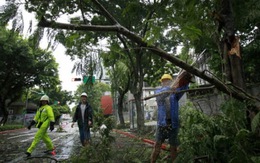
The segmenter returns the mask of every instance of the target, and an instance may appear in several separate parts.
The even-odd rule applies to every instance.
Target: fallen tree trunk
[[[195,67],[186,63],[174,56],[161,49],[155,45],[151,45],[147,43],[144,39],[126,28],[118,23],[114,17],[96,0],[91,0],[99,9],[102,14],[110,21],[112,25],[96,25],[74,24],[62,23],[46,20],[43,16],[38,25],[42,27],[57,29],[78,30],[87,31],[112,32],[123,35],[127,38],[141,47],[149,50],[155,54],[167,60],[173,64],[200,78],[205,80],[213,85],[219,90],[241,101],[248,101],[255,102],[260,100],[253,98],[245,92],[242,88],[236,89],[233,87],[228,86],[224,83],[212,75],[207,74],[205,71],[201,71]]]
[[[244,100],[256,102],[256,100],[259,101],[258,99],[252,99],[249,95],[244,93],[245,91],[234,90],[233,88],[227,85],[215,77],[206,73],[206,71],[201,71],[195,67],[188,64],[174,56],[159,48],[154,45],[149,45],[140,37],[134,33],[119,25],[104,26],[82,25],[78,25],[62,23],[48,21],[44,19],[43,19],[39,22],[39,26],[44,27],[46,27],[56,29],[80,30],[87,31],[95,31],[112,32],[119,33],[123,35],[134,42],[140,45],[144,48],[146,48],[155,54],[167,60],[173,64],[200,78],[205,80],[213,85],[219,90],[241,101],[245,101]]]

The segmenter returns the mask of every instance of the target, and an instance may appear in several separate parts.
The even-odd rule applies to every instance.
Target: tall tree
[[[3,113],[3,117],[0,124],[6,123],[8,117],[8,113],[7,106],[21,97],[23,93],[27,89],[36,85],[46,89],[57,86],[60,82],[58,77],[58,73],[57,64],[53,56],[48,52],[44,50],[37,48],[31,48],[29,41],[25,40],[16,32],[8,30],[4,28],[0,28],[0,52],[1,57],[0,66],[0,82],[1,86],[0,90],[1,94],[0,97],[1,109]]]
[[[123,57],[124,55],[118,53],[115,49],[115,51],[111,51],[106,53],[102,53],[103,62],[105,67],[109,67],[108,74],[110,78],[111,84],[111,91],[114,99],[114,105],[117,105],[116,108],[119,119],[119,122],[121,126],[125,126],[124,116],[123,118],[124,102],[124,98],[126,94],[129,90],[130,82],[130,72],[128,67],[124,61],[126,61]],[[116,47],[119,46],[116,44],[114,48],[117,49]]]
[[[210,17],[215,9],[219,6],[223,10],[222,15],[228,14],[229,20],[225,20],[225,28],[224,32],[227,32],[226,27],[233,23],[232,17],[234,16],[230,7],[225,7],[224,4],[230,4],[231,1],[226,2],[217,0],[213,1],[209,0],[205,1],[188,0],[164,1],[137,1],[125,2],[113,0],[108,1],[87,0],[83,1],[74,1],[68,2],[52,1],[50,6],[50,2],[38,1],[27,1],[26,5],[26,9],[36,13],[38,18],[40,27],[44,27],[62,30],[89,32],[82,38],[87,38],[93,42],[97,39],[111,37],[111,40],[119,39],[125,50],[130,50],[128,54],[133,60],[136,67],[132,67],[138,71],[133,71],[133,82],[137,89],[131,91],[136,95],[136,99],[140,99],[140,88],[142,88],[143,69],[142,60],[146,58],[146,54],[144,49],[205,80],[212,84],[218,89],[240,100],[253,100],[254,103],[259,100],[240,89],[235,86],[239,86],[243,87],[239,82],[230,87],[226,85],[215,76],[201,71],[196,68],[191,66],[184,61],[171,54],[172,50],[168,47],[174,47],[175,43],[182,43],[186,46],[190,45],[191,48],[195,48],[196,52],[201,51],[205,47],[209,49],[208,53],[212,55],[212,62],[216,58],[214,54],[218,54],[216,51],[216,45],[212,46],[214,41],[218,39],[214,32],[215,28],[213,18]],[[60,23],[56,21],[60,14],[68,13],[72,14],[77,12],[81,13],[81,17],[70,23]],[[246,3],[247,9],[252,10],[247,3],[254,3],[256,0],[251,0],[248,2],[231,4],[237,9]],[[227,52],[223,46],[220,46],[220,52]],[[257,28],[257,22],[249,25]],[[139,23],[144,25],[131,26],[131,24]],[[242,73],[239,69],[232,74],[239,75],[235,72]],[[233,27],[228,30],[240,31]],[[142,127],[142,122],[141,120],[138,127]],[[257,10],[258,5],[252,6]],[[161,43],[158,47],[157,39]],[[253,23],[258,17],[254,17]],[[235,18],[235,22],[238,22],[238,18]],[[138,117],[142,117],[142,111]],[[231,82],[234,80],[235,76],[233,76]],[[100,32],[106,32],[102,35]],[[212,41],[215,37],[217,39]],[[234,64],[229,65],[234,66]]]

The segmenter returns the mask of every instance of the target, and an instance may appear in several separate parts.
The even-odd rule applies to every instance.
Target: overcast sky
[[[74,65],[74,61],[71,61],[69,56],[65,55],[65,50],[66,50],[60,43],[53,53],[53,54],[56,59],[56,61],[59,65],[58,69],[59,71],[59,77],[62,83],[61,82],[63,91],[64,90],[71,91],[76,91],[78,85],[82,83],[79,81],[72,81],[72,78],[79,77],[75,75],[77,74],[75,73],[72,74],[71,72]],[[42,45],[44,49],[44,46],[47,46],[48,42],[47,39],[43,39],[45,40],[42,40]],[[47,43],[45,44],[47,45],[43,45],[43,44]]]

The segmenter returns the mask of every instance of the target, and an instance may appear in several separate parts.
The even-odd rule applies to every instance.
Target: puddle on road
[[[56,155],[55,157],[60,161],[69,159],[70,156],[74,153],[75,153],[80,150],[81,146],[80,147],[80,142],[78,140],[79,138],[78,134],[72,134],[74,135],[70,135],[62,138],[62,142],[59,142],[59,144],[56,144]]]
[[[56,161],[51,159],[46,157],[48,156],[44,156],[46,158],[42,158],[44,153],[42,152],[46,150],[45,144],[41,141],[37,146],[35,150],[33,151],[31,160],[30,158],[26,160],[24,151],[25,152],[26,150],[30,145],[32,141],[31,136],[32,138],[37,130],[29,131],[34,134],[30,135],[29,135],[27,130],[27,132],[22,132],[12,133],[9,135],[0,135],[0,139],[2,140],[4,139],[8,141],[2,141],[0,143],[0,151],[2,151],[0,155],[0,163],[19,163],[38,162],[36,163],[45,162],[57,162],[57,160],[60,162],[64,162],[68,161],[71,156],[76,154],[81,149],[81,145],[79,139],[78,129],[76,127],[72,128],[71,128],[67,126],[65,129],[66,132],[50,132],[48,133],[56,147],[56,153],[55,157]],[[20,142],[22,141],[20,140],[25,140],[26,137],[27,141]],[[37,158],[33,158],[34,157],[39,157]],[[7,139],[9,136],[9,140]]]

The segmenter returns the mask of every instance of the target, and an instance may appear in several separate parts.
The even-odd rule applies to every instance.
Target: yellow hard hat
[[[163,79],[167,79],[172,80],[173,79],[171,75],[167,74],[165,74],[161,77],[160,81],[162,82]]]

